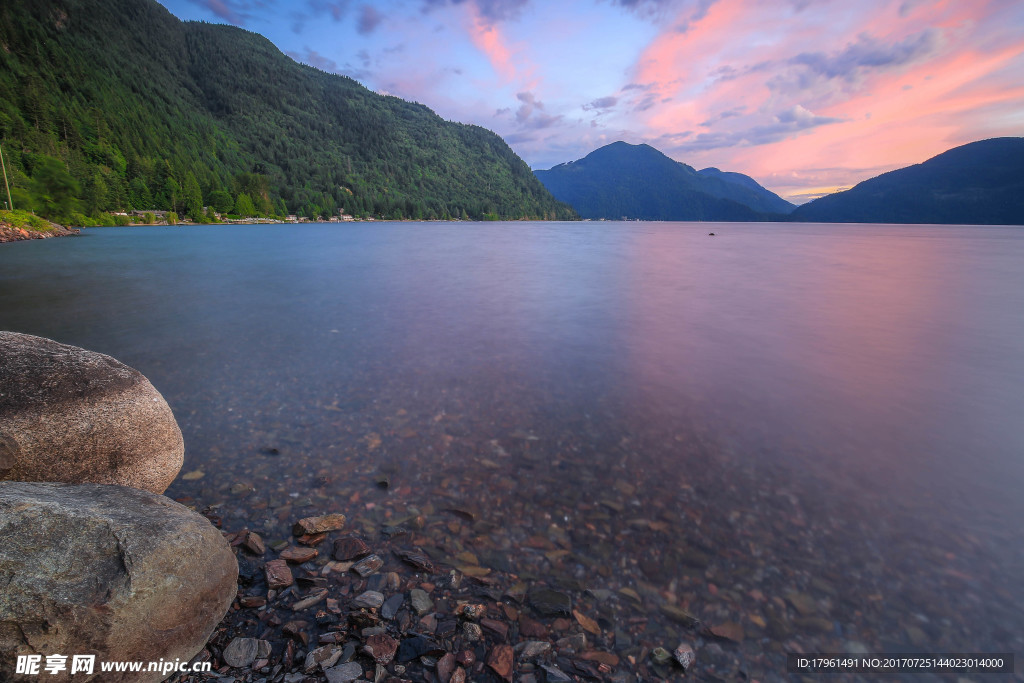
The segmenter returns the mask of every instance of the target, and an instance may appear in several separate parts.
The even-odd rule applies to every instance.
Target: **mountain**
[[[735,172],[724,172],[716,168],[711,167],[698,171],[699,175],[707,180],[704,186],[706,191],[716,196],[738,202],[765,214],[790,214],[796,206],[763,187],[752,178],[743,174]]]
[[[173,209],[195,215],[206,205],[237,213],[335,215],[342,207],[346,213],[392,217],[573,218],[572,209],[556,201],[498,135],[479,127],[447,122],[422,105],[371,92],[353,80],[296,63],[261,36],[230,26],[180,21],[153,0],[3,0],[0,9],[0,135],[17,208],[31,206],[50,216],[67,218],[72,211],[92,214],[121,209]]]
[[[951,149],[922,163],[886,173],[863,182],[848,190],[825,196],[797,208],[790,216],[790,220],[816,222],[970,224],[1001,224],[1024,225],[1024,137],[981,140]]]
[[[763,213],[770,203],[763,198],[764,193],[781,200],[749,179],[756,189],[740,180],[711,168],[699,173],[689,166],[675,161],[646,144],[634,145],[619,141],[595,150],[582,159],[558,165],[548,170],[534,171],[538,178],[556,198],[571,205],[584,218],[704,221],[755,221],[768,219]]]

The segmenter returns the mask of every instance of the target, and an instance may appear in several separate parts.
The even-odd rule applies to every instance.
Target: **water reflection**
[[[228,528],[254,527],[273,539],[303,510],[342,511],[369,533],[411,509],[429,512],[425,541],[440,559],[470,547],[489,558],[497,572],[637,594],[606,603],[609,619],[635,620],[631,647],[695,636],[672,620],[670,608],[685,609],[739,637],[711,659],[719,675],[767,676],[779,670],[785,650],[904,647],[982,651],[1022,649],[1021,533],[1024,433],[1015,414],[1023,381],[1024,241],[1011,229],[657,224],[393,225],[95,230],[86,238],[0,251],[0,327],[44,335],[111,354],[143,371],[167,397],[186,435],[186,471],[202,470],[203,479],[175,482],[169,494],[217,508]],[[438,510],[455,503],[478,511],[478,524],[453,525]],[[384,469],[396,485],[382,493],[372,477]]]

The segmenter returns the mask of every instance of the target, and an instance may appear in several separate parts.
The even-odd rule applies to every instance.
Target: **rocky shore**
[[[6,222],[0,221],[0,243],[36,239],[65,236],[80,235],[80,230],[76,228],[69,228],[59,224],[53,223],[49,223],[49,228],[38,229],[29,227],[19,227]]]
[[[472,551],[461,552],[455,565],[434,560],[420,547],[430,542],[423,534],[425,518],[420,514],[388,525],[375,534],[345,528],[345,515],[336,514],[297,520],[292,538],[269,546],[261,536],[245,528],[226,534],[239,556],[239,593],[230,610],[198,660],[213,662],[215,674],[182,675],[176,680],[196,683],[218,677],[225,681],[307,683],[371,680],[379,683],[497,681],[533,683],[593,680],[616,681],[659,680],[682,674],[694,662],[694,648],[687,642],[660,643],[643,635],[647,618],[617,619],[617,602],[640,600],[635,591],[586,590],[580,585],[552,584],[484,566]],[[665,613],[685,631],[727,641],[730,633],[715,634],[683,609],[671,609]],[[445,511],[450,525],[471,528],[476,519],[469,510],[453,508]],[[614,650],[631,650],[623,657]]]
[[[140,373],[107,356],[30,335],[0,331],[0,587],[0,681],[36,681],[44,662],[48,681],[116,681],[152,683],[166,679],[168,671],[105,673],[102,663],[188,660],[202,649],[236,594],[237,563],[222,534],[199,514],[161,495],[179,472],[184,454],[181,432],[165,400]],[[75,670],[75,658],[94,658],[88,670]]]

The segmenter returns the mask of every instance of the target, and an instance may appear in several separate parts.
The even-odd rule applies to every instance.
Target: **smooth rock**
[[[162,494],[177,476],[183,463],[184,445],[180,429],[163,397],[142,374],[110,357],[40,337],[10,332],[0,332],[0,480],[116,484]]]
[[[353,600],[354,604],[360,607],[369,608],[378,608],[384,603],[384,596],[381,592],[371,590],[362,593]]]
[[[237,595],[237,563],[222,534],[200,515],[164,497],[129,487],[93,484],[0,482],[0,623],[0,672],[14,672],[17,655],[95,653],[101,661],[188,661],[201,650]],[[104,673],[104,681],[156,682],[163,677],[156,673]],[[52,681],[68,680],[65,675],[45,676]]]
[[[365,557],[354,565],[351,569],[364,578],[377,572],[384,564],[382,559],[378,555],[375,554]]]
[[[223,651],[222,658],[227,665],[236,668],[247,667],[257,660],[268,657],[271,652],[271,645],[268,641],[251,638],[235,637]]]
[[[409,593],[410,602],[417,615],[421,616],[426,614],[432,610],[434,605],[428,594],[421,589],[412,589]]]

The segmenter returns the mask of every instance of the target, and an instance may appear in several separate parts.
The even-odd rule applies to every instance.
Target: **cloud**
[[[461,5],[468,2],[475,7],[481,18],[491,23],[512,19],[517,17],[530,0],[422,0],[422,8],[424,12],[429,12],[435,9],[452,5]]]
[[[693,136],[691,131],[663,134],[657,138],[657,143],[666,145],[675,152],[690,152],[741,146],[757,146],[775,143],[795,136],[805,131],[831,124],[844,122],[845,119],[817,115],[800,105],[796,105],[776,114],[772,123],[754,125],[743,129],[728,131],[703,132]]]
[[[316,50],[306,47],[304,54],[293,51],[286,51],[284,53],[296,61],[304,63],[324,71],[341,75],[342,71],[337,63],[333,60],[318,53]]]
[[[307,4],[312,11],[316,14],[330,14],[334,21],[342,21],[347,14],[349,7],[349,0],[308,0]]]
[[[862,73],[868,70],[890,69],[908,64],[933,54],[939,44],[939,33],[935,28],[929,28],[896,43],[885,43],[869,35],[863,33],[859,35],[856,42],[848,45],[840,52],[830,55],[820,52],[803,52],[788,60],[790,64],[806,67],[812,74],[829,79],[840,79],[850,82],[856,81]]]
[[[538,130],[554,126],[563,119],[563,115],[549,115],[544,110],[544,104],[537,99],[531,91],[518,92],[516,97],[521,103],[514,116],[516,122],[522,130]]]
[[[369,35],[375,30],[384,19],[384,15],[370,5],[364,5],[360,7],[360,12],[357,24],[357,31],[362,35]]]
[[[596,110],[599,111],[606,111],[616,106],[618,102],[618,98],[614,96],[607,96],[596,99],[587,104],[583,104],[583,110],[588,111]]]

